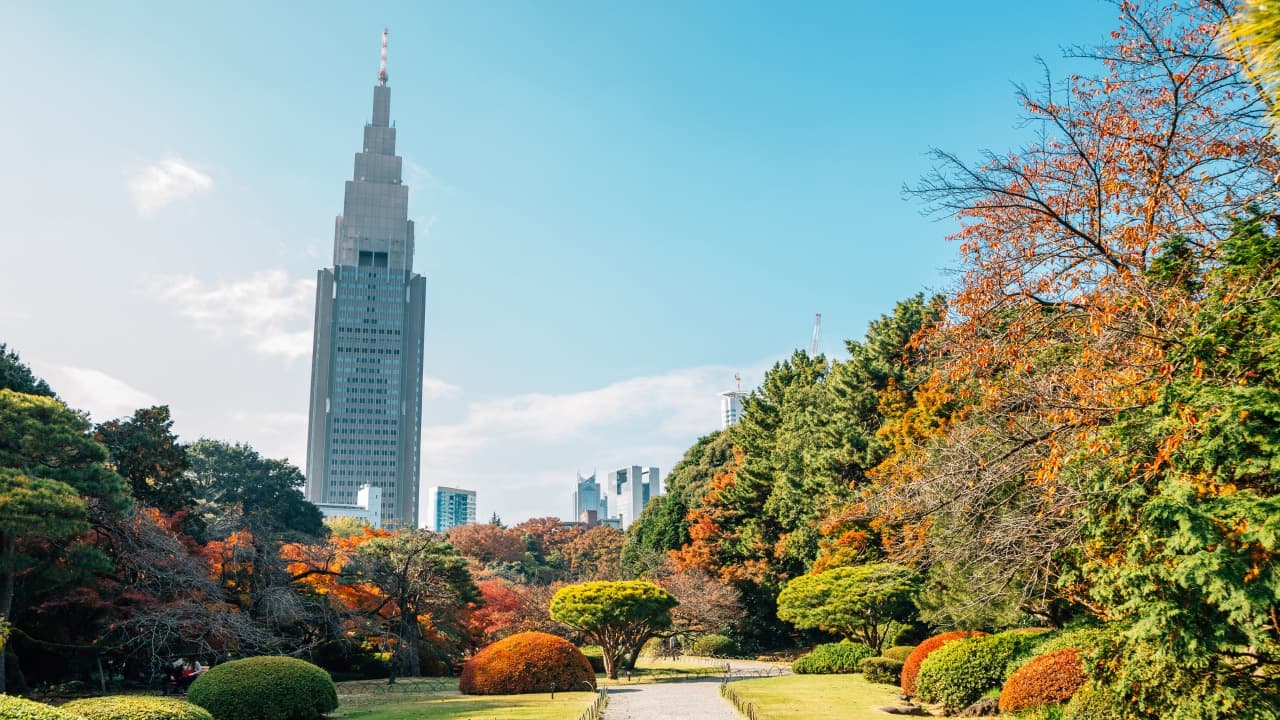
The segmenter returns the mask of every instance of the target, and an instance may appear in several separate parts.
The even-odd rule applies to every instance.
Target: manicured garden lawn
[[[376,682],[338,683],[340,707],[328,716],[334,720],[488,720],[576,720],[595,698],[595,694],[584,691],[569,693],[557,692],[554,701],[549,694],[496,696],[471,696],[459,694],[455,682],[441,681],[417,682],[409,680],[399,683],[397,688],[387,688],[384,681]]]
[[[846,675],[798,675],[737,681],[728,685],[744,699],[754,703],[760,716],[769,720],[884,720],[888,715],[871,709],[878,706],[898,704],[898,687],[867,682],[858,674]]]

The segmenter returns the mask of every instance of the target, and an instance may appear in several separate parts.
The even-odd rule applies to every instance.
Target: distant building
[[[572,496],[573,509],[571,517],[577,519],[581,519],[585,513],[590,512],[595,514],[600,518],[607,517],[607,497],[602,493],[602,489],[596,478],[594,471],[591,476],[584,478],[578,473],[576,488]]]
[[[365,485],[358,489],[355,504],[316,503],[316,507],[320,509],[325,518],[349,517],[360,520],[375,528],[382,528],[382,491],[380,487]]]
[[[444,532],[459,525],[476,524],[476,491],[439,486],[433,486],[428,490],[427,528],[436,532]]]
[[[664,494],[660,473],[657,467],[632,466],[610,472],[608,478],[608,488],[615,499],[615,516],[618,520],[618,527],[624,531],[636,520],[651,498]]]
[[[722,422],[721,429],[723,430],[740,421],[743,413],[743,400],[749,395],[741,390],[741,374],[735,374],[736,389],[720,393],[721,403],[721,418]]]
[[[336,218],[333,251],[333,267],[320,270],[317,277],[306,468],[306,499],[316,504],[351,504],[360,486],[381,488],[381,525],[393,529],[418,527],[421,421],[426,279],[413,271],[414,226],[408,215],[408,188],[402,181],[402,158],[395,153],[396,129],[390,122],[390,88],[387,84],[384,34],[384,63],[373,91],[372,117],[364,127],[361,151],[355,154],[353,176],[345,185],[343,214]]]

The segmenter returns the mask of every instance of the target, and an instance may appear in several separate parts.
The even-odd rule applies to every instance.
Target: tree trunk
[[[8,624],[11,614],[15,583],[16,537],[12,534],[0,533],[0,554],[3,558],[3,576],[0,580],[0,623]],[[5,670],[6,663],[5,658],[8,653],[9,640],[5,640],[0,643],[0,694],[5,693],[7,680]]]
[[[637,642],[630,650],[627,665],[627,669],[633,671],[643,648],[644,643],[652,636],[650,635],[646,635]]]
[[[608,678],[614,680],[618,680],[618,674],[617,651],[610,647],[606,647],[602,645],[602,657],[605,668],[605,672]]]

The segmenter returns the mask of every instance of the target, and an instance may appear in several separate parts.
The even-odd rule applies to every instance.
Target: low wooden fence
[[[578,720],[601,720],[604,710],[608,703],[608,692],[607,688],[601,688],[597,691],[595,700],[592,703],[583,713]]]
[[[734,705],[735,708],[748,720],[762,720],[753,703],[743,698],[731,687],[727,681],[720,683],[720,694]]]

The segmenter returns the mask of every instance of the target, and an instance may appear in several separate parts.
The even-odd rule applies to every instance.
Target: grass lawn
[[[768,720],[884,720],[890,716],[872,709],[878,706],[897,704],[900,690],[895,686],[867,682],[860,674],[844,675],[797,675],[737,681],[728,685],[743,699],[754,703],[760,716]]]
[[[397,686],[389,687],[382,681],[363,681],[338,684],[340,707],[328,716],[334,720],[576,720],[595,698],[594,692],[557,692],[554,700],[546,693],[531,695],[484,696],[461,695],[456,688],[456,681],[440,681],[420,682],[410,679],[397,682]]]
[[[655,682],[714,676],[721,674],[722,668],[718,666],[676,661],[640,658],[628,682],[626,670],[619,670],[619,680],[609,680],[604,674],[597,674],[597,684],[602,687],[610,687],[625,686],[630,683]]]

